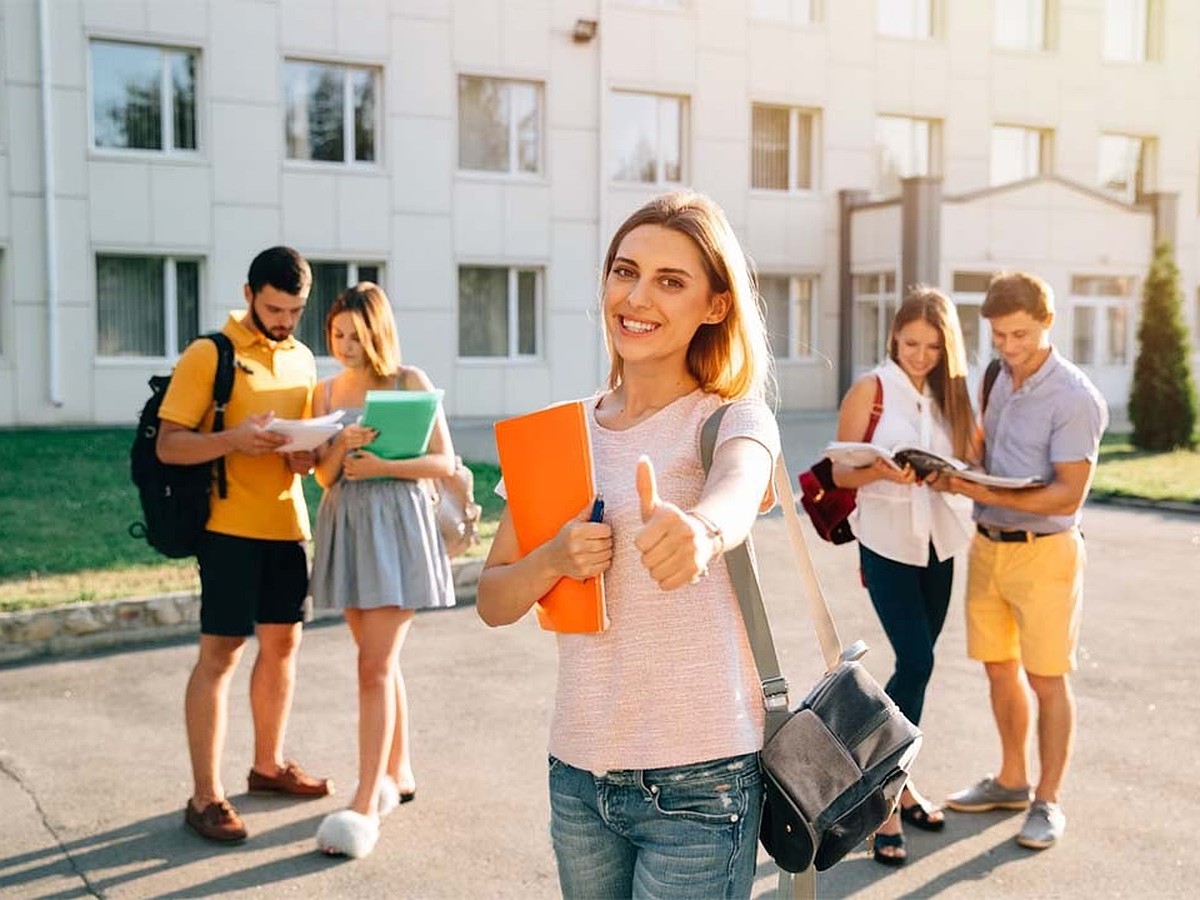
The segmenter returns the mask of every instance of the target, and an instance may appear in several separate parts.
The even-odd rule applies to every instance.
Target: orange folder
[[[493,428],[510,512],[522,556],[554,537],[564,523],[576,516],[596,495],[586,403],[579,401],[555,405],[533,413],[497,421]],[[602,577],[594,577],[581,581],[564,576],[536,603],[539,626],[550,631],[569,633],[592,633],[606,630],[608,623]]]

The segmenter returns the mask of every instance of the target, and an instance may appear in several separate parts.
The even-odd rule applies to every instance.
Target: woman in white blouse
[[[970,505],[922,483],[911,468],[896,469],[881,459],[863,468],[834,465],[833,478],[839,486],[858,489],[857,505],[849,521],[859,543],[862,578],[895,654],[897,668],[886,685],[887,692],[911,721],[919,725],[927,685],[934,666],[934,647],[947,613],[953,576],[953,557],[968,546]],[[841,407],[837,438],[844,441],[860,441],[866,433],[879,390],[883,405],[871,442],[886,449],[907,444],[964,460],[970,455],[975,424],[967,385],[964,343],[954,304],[938,290],[917,285],[904,299],[891,325],[888,359],[849,388]],[[874,840],[873,857],[884,865],[902,865],[907,857],[900,820],[926,830],[940,831],[946,822],[941,810],[930,806],[910,782],[902,795],[899,809],[880,829]]]

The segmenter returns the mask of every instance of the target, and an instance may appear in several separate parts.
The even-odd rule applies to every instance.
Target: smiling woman
[[[630,216],[613,237],[604,262],[601,311],[611,364],[606,390],[586,401],[596,487],[604,496],[604,521],[591,521],[591,501],[546,542],[522,555],[510,513],[504,512],[478,586],[477,611],[490,626],[510,624],[522,618],[560,579],[602,576],[611,624],[604,633],[559,635],[559,687],[549,749],[551,829],[563,897],[630,896],[644,877],[658,896],[750,896],[763,791],[756,755],[762,743],[761,689],[723,553],[745,540],[759,508],[773,505],[768,476],[779,449],[778,427],[765,400],[771,364],[764,326],[746,258],[722,211],[705,196],[682,191],[659,196]],[[700,431],[715,409],[727,404],[707,477],[700,463]],[[640,678],[612,677],[635,670]]]

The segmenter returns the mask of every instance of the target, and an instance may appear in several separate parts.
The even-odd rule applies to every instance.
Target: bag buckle
[[[763,681],[761,687],[763,695],[765,709],[770,710],[787,709],[789,685],[786,678],[782,676],[777,676]]]

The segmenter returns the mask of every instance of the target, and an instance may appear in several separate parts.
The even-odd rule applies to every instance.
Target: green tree
[[[1135,447],[1150,452],[1194,447],[1197,416],[1196,391],[1189,363],[1188,337],[1182,320],[1179,272],[1174,261],[1171,245],[1164,241],[1158,245],[1143,290],[1143,309],[1137,336],[1139,345],[1129,402],[1129,414],[1133,427],[1132,441]]]

